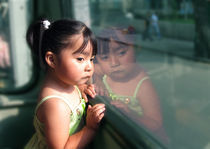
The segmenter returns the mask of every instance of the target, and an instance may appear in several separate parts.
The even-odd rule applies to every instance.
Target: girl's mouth
[[[118,74],[124,72],[121,70],[115,70],[117,71],[112,71],[111,74]]]
[[[90,76],[86,76],[86,77],[81,78],[83,79],[90,79],[92,77]]]

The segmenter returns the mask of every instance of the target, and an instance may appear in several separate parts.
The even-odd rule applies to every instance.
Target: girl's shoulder
[[[137,97],[144,96],[150,95],[155,97],[156,99],[157,94],[154,86],[151,79],[150,79],[149,75],[145,72],[143,72],[140,77],[139,76],[138,83],[136,89]]]
[[[41,99],[40,100],[37,105],[35,111],[35,112],[37,116],[41,123],[50,117],[56,117],[60,115],[60,116],[64,114],[68,113],[68,116],[72,112],[70,104],[66,99],[61,96],[55,95],[48,95]]]
[[[139,82],[143,80],[148,80],[149,79],[149,75],[148,74],[142,66],[138,65],[138,67],[137,67],[139,71],[137,76],[136,76],[134,80],[136,81],[134,82]]]
[[[82,97],[78,87],[76,86],[75,86],[69,90],[65,91],[61,91],[53,88],[45,87],[41,90],[38,100],[38,103],[37,108],[39,108],[39,106],[44,104],[46,106],[50,106],[50,107],[55,105],[55,107],[57,103],[58,105],[67,107],[66,106],[71,110],[69,111],[73,111],[74,107],[74,105],[77,105],[81,99]]]
[[[68,100],[63,97],[65,97],[62,92],[58,89],[54,87],[49,86],[51,85],[46,85],[42,87],[40,91],[38,99],[38,103],[47,101],[52,102],[53,102],[57,99],[59,101]]]
[[[49,113],[56,112],[62,112],[64,110],[69,113],[70,112],[71,114],[71,105],[69,101],[69,100],[64,97],[57,91],[50,88],[42,88],[39,95],[35,112],[39,118],[40,117],[42,119],[41,117],[44,115],[48,115]]]
[[[66,98],[61,94],[57,92],[53,91],[55,92],[51,91],[53,92],[41,92],[41,94],[39,96],[37,105],[36,109],[40,108],[39,107],[43,105],[43,107],[49,108],[52,107],[52,108],[67,107],[71,109],[71,107],[70,100]]]

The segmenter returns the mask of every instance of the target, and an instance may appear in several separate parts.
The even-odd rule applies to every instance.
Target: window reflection
[[[9,13],[9,6],[8,1],[4,0],[1,0],[0,3],[0,88],[2,88],[6,87],[8,83],[10,83],[12,84],[13,82],[11,78],[11,65],[10,54],[9,37],[9,17],[8,19]]]
[[[99,92],[109,97],[110,103],[114,102],[107,90],[108,89],[117,94],[132,96],[131,90],[135,90],[138,80],[123,90],[123,86],[120,81],[121,77],[126,80],[124,82],[129,83],[128,79],[124,76],[132,76],[139,72],[144,72],[149,75],[149,79],[153,84],[153,88],[159,101],[155,107],[159,107],[162,125],[168,137],[169,143],[169,148],[173,148],[208,149],[210,145],[210,131],[208,126],[210,122],[208,114],[210,111],[209,93],[210,83],[210,70],[209,59],[210,48],[209,44],[210,38],[209,16],[210,10],[209,0],[202,1],[198,0],[139,0],[111,1],[107,2],[99,0],[91,1],[92,27],[100,40],[99,54],[97,58],[97,62],[95,66],[96,72],[94,80],[99,87]],[[129,64],[124,63],[123,67],[128,67],[128,72],[113,74],[109,77],[105,73],[110,73],[106,66],[109,64],[111,68],[119,65],[119,60],[130,53],[127,49],[134,49],[133,51],[135,60],[129,62]],[[126,37],[122,38],[112,37],[112,41],[109,37],[114,31],[107,35],[101,35],[107,27],[111,28],[114,26],[124,26],[133,28],[134,34],[129,34],[131,38],[136,39],[131,44],[125,30],[120,32]],[[126,102],[125,98],[123,105],[127,105],[127,107],[118,104],[123,112],[129,115],[134,121],[138,122],[136,111],[131,109]],[[155,19],[158,24],[158,29],[154,27],[152,23]],[[104,63],[104,67],[100,65],[100,61]],[[100,51],[102,47],[107,50]],[[146,24],[146,19],[151,22]],[[142,85],[139,90],[141,94]],[[129,5],[124,5],[129,1]],[[147,96],[153,96],[148,93]],[[153,16],[155,12],[156,18]],[[142,84],[146,83],[146,79]],[[117,96],[110,94],[116,98]]]
[[[125,114],[138,124],[142,125],[152,132],[162,141],[166,143],[168,139],[163,127],[161,110],[159,98],[153,86],[148,74],[140,64],[136,62],[134,42],[134,30],[129,27],[127,28],[109,28],[104,30],[98,34],[98,49],[97,62],[95,65],[95,79],[96,89],[99,95],[103,96],[107,96],[110,100],[110,104],[119,109]]]
[[[9,22],[8,17],[8,2],[4,0],[1,0],[0,3],[0,68],[5,68],[10,66],[10,57],[9,46],[8,41],[9,37],[8,34],[9,36],[8,24],[9,26],[8,20]]]
[[[25,41],[25,35],[29,20],[31,16],[31,13],[28,13],[29,7],[30,9],[32,2],[25,0],[18,1],[14,0],[7,1],[9,0],[0,0],[0,90],[12,92],[14,90],[19,87],[22,87],[28,83],[32,75],[31,71],[32,65],[30,57],[31,56]]]

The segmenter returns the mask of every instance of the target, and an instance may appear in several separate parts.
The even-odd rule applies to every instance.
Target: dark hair
[[[90,40],[93,50],[93,55],[96,55],[97,51],[97,43],[95,38],[91,30],[83,23],[79,21],[66,19],[62,19],[51,23],[47,28],[44,24],[44,20],[40,20],[30,25],[27,31],[26,37],[27,41],[28,44],[32,51],[34,55],[38,56],[38,57],[41,62],[41,67],[43,63],[45,66],[46,64],[45,59],[45,55],[47,51],[51,51],[55,54],[60,54],[61,50],[67,47],[71,47],[74,46],[74,43],[69,41],[72,37],[76,35],[81,34],[83,35],[84,41],[80,48],[79,47],[78,52],[82,52],[84,50]]]
[[[110,41],[114,41],[120,44],[129,45],[133,45],[134,43],[134,38],[133,34],[135,33],[134,31],[135,29],[131,26],[127,27],[110,27],[103,30],[97,35],[98,49],[98,53],[100,54],[104,54],[109,53],[109,49],[113,47],[110,47],[109,45]]]

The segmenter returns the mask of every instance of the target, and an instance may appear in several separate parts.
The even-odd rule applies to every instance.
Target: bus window
[[[0,3],[0,48],[0,90],[12,90],[23,86],[28,83],[32,76],[32,72],[31,68],[32,68],[31,56],[25,41],[25,35],[27,27],[32,15],[28,10],[32,8],[31,2],[27,0],[15,1],[17,0],[1,0]]]
[[[204,149],[209,148],[210,143],[209,126],[210,120],[208,115],[210,104],[209,100],[210,76],[209,53],[210,49],[209,43],[210,39],[209,34],[210,29],[209,24],[210,9],[209,1],[189,0],[170,1],[164,0],[122,0],[124,1],[114,0],[105,1],[99,0],[90,0],[90,14],[91,26],[99,40],[98,53],[96,60],[94,82],[98,88],[98,95],[102,95],[111,105],[125,115],[129,117],[128,121],[133,121],[153,134],[154,138],[158,139],[169,148],[188,148],[193,149],[200,148]],[[138,101],[133,101],[134,96]],[[152,90],[150,85],[147,84],[152,84]]]

